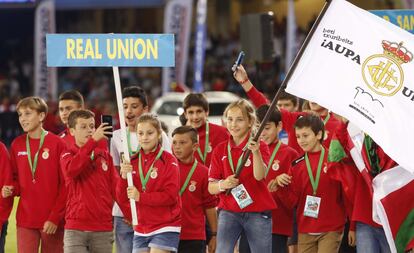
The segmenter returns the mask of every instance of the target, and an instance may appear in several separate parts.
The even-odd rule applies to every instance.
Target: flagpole
[[[287,73],[287,74],[281,85],[277,91],[262,121],[256,134],[253,139],[253,141],[257,142],[270,116],[273,112],[276,107],[277,99],[282,91],[286,88],[287,84],[290,79],[304,52],[306,48],[313,36],[316,30],[330,5],[333,0],[326,0],[325,4],[318,17],[313,25],[300,49]],[[242,160],[239,166],[236,170],[235,178],[238,178],[247,160],[251,153],[252,152],[248,149],[244,155]],[[230,193],[231,189],[226,190],[226,194]]]

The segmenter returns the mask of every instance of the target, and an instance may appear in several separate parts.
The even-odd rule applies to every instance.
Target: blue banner
[[[371,10],[370,12],[392,23],[409,32],[414,34],[414,10]]]
[[[207,0],[198,0],[197,9],[197,19],[196,17],[197,22],[196,37],[195,45],[194,68],[194,81],[193,90],[196,92],[203,92],[203,72],[204,64],[206,32],[206,26],[207,4]]]
[[[86,67],[99,66],[125,66],[158,67],[173,67],[175,62],[174,41],[174,34],[47,34],[46,38],[47,50],[47,66],[51,67],[66,66],[82,66]]]

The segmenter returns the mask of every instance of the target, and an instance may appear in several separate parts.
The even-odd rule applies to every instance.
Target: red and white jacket
[[[250,165],[246,164],[240,174],[239,179],[240,184],[243,184],[253,201],[254,202],[241,210],[234,197],[230,194],[226,195],[226,191],[219,194],[219,203],[218,207],[225,210],[235,212],[260,212],[272,210],[276,208],[276,204],[267,188],[265,179],[258,181],[253,177],[253,158],[251,154],[249,157]],[[245,146],[249,139],[248,135],[245,140],[236,146],[231,136],[228,141],[226,141],[219,144],[214,150],[209,171],[209,181],[213,181],[224,180],[229,176],[234,174],[230,166],[227,147],[228,143],[230,143],[231,152],[232,156],[234,169],[236,169],[238,160],[242,153]],[[260,150],[264,163],[267,164],[269,159],[269,151],[267,145],[261,141],[260,144]]]
[[[304,156],[302,156],[293,162],[291,170],[292,182],[288,187],[278,188],[277,193],[280,199],[289,206],[297,206],[297,220],[299,233],[322,233],[334,231],[342,231],[346,220],[346,207],[342,187],[339,181],[333,179],[328,173],[327,160],[328,152],[326,151],[321,170],[320,179],[317,190],[316,196],[321,198],[319,213],[318,218],[304,216],[304,209],[307,195],[313,196],[313,191],[305,161]],[[317,167],[321,152],[308,152],[309,161],[312,169],[313,176],[316,177]]]
[[[218,144],[228,139],[229,137],[229,133],[225,127],[211,123],[207,123],[197,129],[199,140],[199,146],[202,153],[204,155],[205,150],[206,132],[206,124],[210,125],[209,126],[209,148],[207,151],[206,160],[204,164],[205,166],[209,167],[211,162],[211,156],[214,149]],[[197,151],[194,153],[196,158],[199,162],[203,163],[198,152]]]
[[[119,178],[119,176],[113,165],[112,158],[107,150],[99,148],[97,142],[90,138],[85,145],[81,147],[73,146],[63,153],[61,157],[61,165],[65,177],[68,194],[65,230],[69,229],[85,231],[112,231],[112,208],[116,195],[116,188]],[[128,211],[129,206],[126,201],[120,204],[122,210]]]
[[[276,191],[272,193],[273,198],[276,203],[278,208],[272,211],[272,233],[275,234],[291,236],[293,231],[293,214],[294,216],[293,208],[286,205],[282,199],[278,195]],[[289,173],[291,164],[298,156],[297,152],[292,148],[282,143],[271,165],[270,166],[269,171],[266,177],[266,184],[273,180],[278,176],[284,173]],[[273,152],[277,144],[278,143],[273,143],[269,145],[270,155]]]
[[[196,167],[194,172],[186,188],[181,196],[182,204],[182,227],[180,235],[180,240],[206,240],[205,227],[205,209],[214,208],[217,204],[218,200],[216,196],[212,195],[208,192],[208,168],[199,162]],[[180,175],[180,190],[184,183],[193,165],[193,162],[189,164],[185,164],[179,161]]]
[[[1,142],[0,143],[0,187],[1,189],[4,185],[8,185],[5,183],[7,182],[7,178],[11,179],[11,173],[12,173],[9,154],[7,149],[5,145]],[[4,198],[0,196],[0,225],[7,221],[13,206],[13,197]]]
[[[138,168],[138,154],[131,157],[131,164],[133,167],[133,181],[134,185],[140,193],[139,202],[136,201],[138,221],[138,225],[134,227],[135,234],[142,236],[148,236],[165,232],[180,232],[181,228],[181,200],[179,194],[180,181],[178,163],[175,157],[168,152],[164,151],[159,159],[154,163],[153,172],[147,183],[145,192],[143,191]],[[160,149],[160,145],[156,150],[147,154],[140,150],[142,157],[142,166],[144,177],[148,172]],[[126,190],[128,186],[126,180],[122,179],[119,181],[117,193],[120,200],[124,202],[128,200]],[[124,213],[125,217],[130,218],[131,212]]]
[[[9,185],[12,183],[15,187],[13,191],[14,196],[20,196],[16,217],[17,226],[26,228],[37,229],[41,229],[46,221],[50,221],[57,225],[63,225],[66,200],[66,192],[63,174],[60,165],[60,154],[65,150],[65,145],[59,137],[47,131],[43,145],[39,151],[37,167],[33,178],[32,173],[28,160],[26,146],[26,134],[17,137],[12,143],[11,147],[12,181],[4,184]],[[34,157],[40,143],[40,139],[33,139],[29,138],[29,142],[32,158],[34,162]]]

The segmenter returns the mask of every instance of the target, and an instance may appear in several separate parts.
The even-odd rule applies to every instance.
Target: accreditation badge
[[[272,170],[276,171],[279,170],[280,166],[279,163],[280,161],[279,160],[275,160],[272,166]]]
[[[308,195],[307,194],[306,198],[304,210],[304,216],[315,218],[318,218],[319,211],[321,202],[321,198],[319,197]]]
[[[157,168],[153,168],[152,172],[151,172],[150,176],[152,179],[156,179],[158,175],[157,170]]]
[[[190,183],[190,187],[189,185],[188,189],[190,192],[194,192],[196,190],[196,186],[197,182],[195,181],[191,181]]]
[[[231,190],[231,192],[234,198],[241,209],[245,208],[246,207],[253,203],[253,201],[247,191],[243,184],[241,184]]]
[[[45,161],[46,160],[49,158],[49,149],[45,148],[46,149],[43,149],[42,157]]]

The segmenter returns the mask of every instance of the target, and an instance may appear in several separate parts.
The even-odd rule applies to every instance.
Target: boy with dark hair
[[[51,133],[44,130],[42,126],[48,109],[44,100],[38,97],[28,97],[19,101],[17,108],[20,123],[25,133],[14,140],[11,147],[11,161],[13,173],[13,178],[3,186],[3,197],[20,196],[16,217],[17,227],[17,244],[18,252],[38,253],[40,245],[42,252],[63,252],[63,227],[66,198],[66,194],[64,180],[59,161],[61,153],[65,150],[65,145],[59,137]]]
[[[74,145],[75,145],[75,141],[74,137],[70,134],[70,130],[68,124],[68,117],[72,111],[77,110],[84,109],[85,105],[84,103],[84,99],[81,93],[76,90],[70,90],[62,93],[59,97],[59,115],[62,122],[65,126],[67,128],[58,135],[65,141],[67,147],[69,148]],[[99,147],[103,148],[108,149],[108,145],[106,141],[102,140],[99,144]]]
[[[291,94],[284,91],[282,91],[279,96],[277,102],[277,108],[280,109],[278,110],[283,109],[287,111],[292,112],[298,111],[298,98],[295,96]]]
[[[204,253],[206,241],[205,224],[206,217],[211,230],[212,238],[208,245],[209,252],[215,252],[216,244],[217,222],[217,216],[215,207],[217,203],[217,198],[208,192],[208,168],[196,160],[193,153],[197,150],[198,144],[197,130],[189,126],[182,126],[175,129],[172,134],[173,140],[173,152],[179,163],[180,173],[180,184],[181,188],[180,193],[183,207],[181,213],[182,223],[178,253]]]
[[[108,139],[105,135],[111,132],[111,126],[107,126],[105,122],[95,129],[95,121],[93,112],[86,110],[75,110],[69,115],[68,122],[69,129],[75,140],[75,145],[68,149],[61,157],[61,164],[63,172],[65,176],[68,194],[64,242],[64,253],[91,252],[112,253],[113,234],[112,231],[113,228],[111,212],[116,194],[116,185],[119,177],[113,165],[111,157],[107,150],[103,149],[98,146],[98,142],[103,139]],[[123,211],[128,211],[128,204],[124,202]]]
[[[299,237],[298,242],[298,252],[338,252],[342,237],[346,218],[344,200],[340,182],[332,179],[328,173],[327,160],[328,153],[322,144],[324,132],[324,124],[319,116],[311,115],[307,115],[299,118],[295,123],[295,127],[297,142],[303,150],[305,154],[293,162],[290,172],[290,182],[287,187],[279,188],[277,191],[278,196],[283,199],[286,204],[290,206],[297,206],[297,216]]]
[[[282,128],[281,116],[279,111],[275,110],[270,116],[260,137],[268,146],[271,156],[268,164],[266,168],[266,182],[270,191],[277,185],[278,180],[286,180],[282,174],[288,172],[292,163],[298,155],[296,151],[279,140],[278,136]],[[273,192],[272,196],[279,208],[272,210],[272,217],[275,217],[272,221],[272,252],[277,253],[287,253],[287,237],[292,235],[293,221],[293,209],[285,205],[275,192]],[[261,122],[270,106],[268,105],[262,105],[257,109],[256,113],[258,121]],[[240,244],[240,252],[251,252],[246,245],[245,237],[242,237]]]
[[[228,139],[229,135],[225,127],[224,127],[208,122],[209,107],[207,99],[203,94],[199,93],[189,93],[185,98],[183,102],[184,114],[187,121],[187,125],[191,126],[197,130],[199,138],[199,146],[195,155],[196,159],[208,167],[210,164],[212,150],[220,143]]]
[[[123,105],[125,117],[125,121],[127,126],[127,139],[129,154],[130,156],[134,156],[139,150],[139,146],[137,135],[137,121],[140,116],[148,111],[148,101],[144,90],[138,86],[130,86],[123,89]],[[115,241],[116,249],[117,253],[128,253],[132,252],[134,231],[130,224],[126,223],[124,219],[124,215],[117,204],[115,202],[112,213],[114,217]],[[113,136],[111,140],[111,154],[114,166],[118,169],[121,163],[120,154],[123,152],[121,138],[121,131],[120,129],[113,132]],[[163,149],[171,153],[171,144],[167,135],[162,131],[162,145]]]

